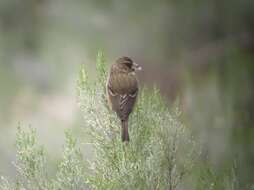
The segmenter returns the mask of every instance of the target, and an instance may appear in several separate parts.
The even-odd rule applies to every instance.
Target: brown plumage
[[[121,121],[122,133],[122,141],[129,141],[128,126],[128,120],[129,116],[132,111],[135,104],[138,93],[138,82],[135,71],[137,70],[141,70],[141,67],[137,64],[133,62],[130,58],[126,57],[122,57],[117,59],[115,63],[111,66],[109,73],[106,87],[108,100],[111,109],[117,113],[117,115]]]

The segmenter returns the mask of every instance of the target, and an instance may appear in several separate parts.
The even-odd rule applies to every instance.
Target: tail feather
[[[121,121],[122,127],[122,140],[123,142],[128,141],[129,141],[128,125],[128,120],[126,121],[121,120],[123,121]]]

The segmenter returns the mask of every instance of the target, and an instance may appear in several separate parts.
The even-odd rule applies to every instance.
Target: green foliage
[[[80,148],[77,147],[77,140],[73,137],[69,131],[67,131],[66,134],[66,144],[64,147],[63,158],[59,165],[58,171],[56,176],[57,178],[55,184],[55,189],[85,189],[85,163]]]
[[[219,173],[214,170],[214,168],[210,167],[213,165],[209,164],[203,165],[201,169],[200,168],[200,173],[197,185],[197,190],[201,190],[205,189],[210,190],[231,190],[246,189],[243,187],[240,188],[236,174],[237,169],[235,164],[234,162],[233,166],[226,170],[225,170],[219,174]]]
[[[30,129],[29,133],[23,132],[19,126],[18,130],[16,142],[17,150],[17,160],[16,167],[18,172],[20,176],[20,179],[24,185],[25,186],[29,189],[35,189],[33,190],[40,189],[49,189],[50,184],[49,183],[47,179],[47,172],[45,171],[46,167],[46,159],[45,155],[44,148],[38,145],[34,129]]]
[[[17,178],[15,183],[9,182],[6,178],[2,177],[0,181],[0,190],[79,190],[83,189],[106,190],[131,190],[135,189],[142,190],[157,189],[162,190],[167,189],[171,190],[184,189],[209,189],[213,190],[222,189],[234,190],[238,188],[237,178],[235,174],[236,169],[222,177],[216,174],[211,166],[202,166],[200,157],[200,145],[192,136],[189,129],[181,123],[179,110],[175,108],[169,109],[165,101],[157,88],[150,90],[144,88],[140,92],[136,107],[130,118],[130,137],[131,139],[129,143],[122,143],[120,136],[120,123],[115,113],[108,108],[105,92],[105,83],[107,72],[105,59],[102,53],[98,53],[96,68],[98,76],[96,81],[93,82],[89,80],[88,74],[84,67],[81,68],[77,85],[78,102],[81,109],[85,120],[85,133],[89,135],[89,141],[95,154],[93,159],[89,160],[84,159],[79,146],[80,143],[73,137],[70,131],[65,132],[66,141],[63,150],[63,154],[58,166],[55,177],[49,177],[47,171],[47,162],[44,148],[38,144],[35,130],[31,128],[26,132],[18,128],[16,144],[17,150],[17,161],[15,165],[18,172]],[[201,165],[200,172],[196,172],[197,167]]]
[[[90,134],[92,144],[95,151],[95,158],[90,165],[90,174],[88,177],[88,184],[93,189],[179,189],[195,164],[198,153],[198,149],[189,131],[179,120],[179,111],[170,111],[165,102],[156,88],[151,91],[145,89],[141,90],[136,108],[130,118],[130,133],[131,141],[127,144],[121,142],[120,135],[120,124],[118,119],[114,113],[107,107],[105,96],[105,83],[106,75],[105,60],[102,54],[98,54],[97,65],[98,80],[94,82],[89,82],[84,67],[78,81],[79,86],[78,90],[79,98],[79,102],[87,127],[86,131]],[[102,84],[101,80],[105,81]]]
[[[17,153],[17,163],[14,164],[18,172],[16,183],[9,182],[6,178],[2,177],[0,181],[0,189],[3,190],[66,190],[70,190],[85,189],[84,166],[84,161],[80,149],[78,148],[76,139],[72,136],[70,132],[66,132],[66,141],[63,152],[63,157],[58,166],[58,170],[55,178],[49,178],[46,169],[47,164],[46,160],[45,151],[44,147],[40,146],[37,141],[36,132],[34,129],[30,128],[30,130],[26,132],[19,127],[18,129],[16,141]]]

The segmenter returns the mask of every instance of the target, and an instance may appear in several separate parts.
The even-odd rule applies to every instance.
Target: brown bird
[[[111,67],[109,72],[106,86],[107,92],[107,96],[109,104],[112,110],[116,112],[117,115],[121,121],[122,133],[122,141],[129,141],[128,126],[128,120],[129,116],[132,111],[135,104],[139,89],[137,77],[135,72],[138,70],[141,70],[141,67],[130,59],[129,57],[119,57],[116,61]]]

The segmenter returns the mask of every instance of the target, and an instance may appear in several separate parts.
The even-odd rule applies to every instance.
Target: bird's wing
[[[107,90],[110,95],[114,97],[118,95],[119,94],[113,91],[115,90],[113,90],[111,85],[110,82],[107,84]]]
[[[120,95],[119,104],[119,112],[118,114],[122,120],[124,120],[128,119],[129,114],[132,112],[134,105],[136,101],[136,98],[138,93],[138,89],[135,89],[137,90],[133,93],[129,94]]]
[[[134,75],[130,75],[123,73],[113,73],[108,79],[107,86],[107,90],[110,102],[112,109],[116,111],[117,115],[122,119],[120,120],[126,120],[133,109],[136,99],[138,92],[138,83],[136,78]]]
[[[133,100],[131,99],[136,99],[136,98],[138,91],[139,90],[136,91],[132,94],[128,94],[120,95],[120,108],[122,111],[127,104],[128,106],[128,102],[131,101]]]

